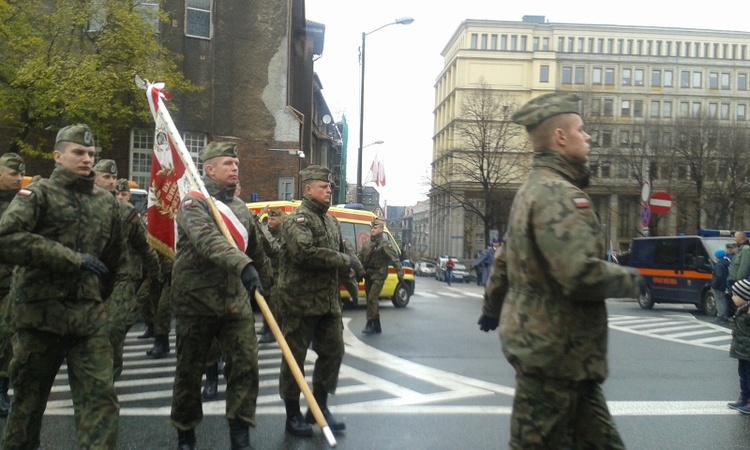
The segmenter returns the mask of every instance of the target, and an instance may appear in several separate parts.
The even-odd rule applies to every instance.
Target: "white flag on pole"
[[[378,187],[385,186],[386,182],[386,178],[383,158],[380,152],[378,152],[375,157],[373,161],[369,170],[367,178],[367,182],[374,182]]]

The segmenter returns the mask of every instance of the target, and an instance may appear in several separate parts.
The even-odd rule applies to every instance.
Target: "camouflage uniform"
[[[13,271],[15,264],[0,264],[0,378],[8,379],[8,365],[12,356],[11,339],[13,332],[8,315],[9,309],[11,281]],[[10,205],[11,200],[15,197],[18,191],[14,189],[12,190],[0,190],[0,217]]]
[[[202,419],[201,390],[201,379],[211,344],[215,337],[219,342],[223,353],[232,367],[227,384],[226,414],[229,421],[238,421],[247,426],[255,426],[255,411],[259,385],[258,374],[258,347],[249,295],[240,278],[243,269],[252,262],[266,284],[271,276],[268,260],[262,249],[260,233],[244,202],[234,196],[234,188],[226,188],[206,176],[204,180],[208,193],[228,206],[248,231],[249,241],[246,254],[230,244],[220,232],[210,212],[207,200],[193,192],[186,196],[176,217],[179,238],[176,247],[176,255],[172,275],[172,305],[177,321],[177,359],[171,416],[171,422],[178,431],[193,430]]]
[[[587,165],[577,162],[557,151],[537,149],[531,173],[516,195],[510,212],[506,243],[496,255],[486,291],[483,315],[500,318],[500,334],[503,352],[516,371],[517,384],[512,416],[510,449],[582,448],[624,448],[608,410],[600,385],[607,377],[607,315],[605,298],[617,296],[637,296],[638,284],[634,275],[625,268],[599,259],[606,251],[600,224],[589,197],[582,189],[588,184],[589,170]],[[523,107],[513,119],[532,130],[540,122],[553,115],[577,111],[577,102],[566,103],[571,97],[552,98],[543,96]]]
[[[10,205],[0,221],[0,261],[19,265],[14,277],[15,300],[14,311],[14,324],[17,331],[13,343],[14,353],[10,371],[14,394],[11,411],[5,427],[3,449],[37,448],[44,411],[51,386],[64,359],[67,363],[80,449],[115,449],[117,440],[119,407],[113,383],[112,368],[112,351],[107,332],[106,313],[101,294],[107,284],[92,272],[81,270],[86,261],[81,254],[88,254],[98,258],[107,266],[111,274],[116,273],[120,255],[120,225],[117,201],[111,194],[94,186],[94,174],[82,177],[63,167],[57,167],[48,180],[40,180],[19,193]],[[70,141],[93,148],[90,130],[82,124],[61,129],[57,141]]]
[[[403,270],[400,263],[398,253],[388,240],[384,237],[384,232],[370,237],[364,244],[358,253],[358,257],[364,268],[366,273],[365,278],[365,287],[367,298],[367,321],[379,320],[379,298],[385,281],[388,275],[389,268],[389,264],[392,264],[398,275],[398,280],[403,280]],[[382,226],[381,222],[376,224]]]

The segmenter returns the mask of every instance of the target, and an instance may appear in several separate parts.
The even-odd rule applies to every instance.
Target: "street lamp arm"
[[[365,36],[373,33],[381,29],[392,25],[401,24],[407,25],[411,24],[414,20],[413,18],[409,17],[403,17],[401,18],[395,19],[394,21],[383,25],[369,32],[365,33],[363,33]]]

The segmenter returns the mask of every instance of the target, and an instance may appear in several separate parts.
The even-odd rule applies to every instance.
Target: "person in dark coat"
[[[750,315],[747,313],[750,308],[750,280],[740,280],[732,285],[732,300],[734,304],[738,308],[734,316],[734,328],[732,334],[732,341],[730,347],[730,357],[738,359],[738,370],[740,385],[740,395],[737,401],[726,404],[729,408],[737,410],[744,414],[750,414]]]

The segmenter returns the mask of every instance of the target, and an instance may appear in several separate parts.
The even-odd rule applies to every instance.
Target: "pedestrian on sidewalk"
[[[746,280],[740,280],[732,285],[732,300],[737,307],[737,310],[734,315],[734,328],[732,334],[732,341],[730,347],[730,357],[738,358],[738,369],[740,389],[740,394],[738,400],[727,404],[729,408],[737,410],[744,414],[750,414],[750,315],[748,315],[748,309],[750,309],[750,281]]]

